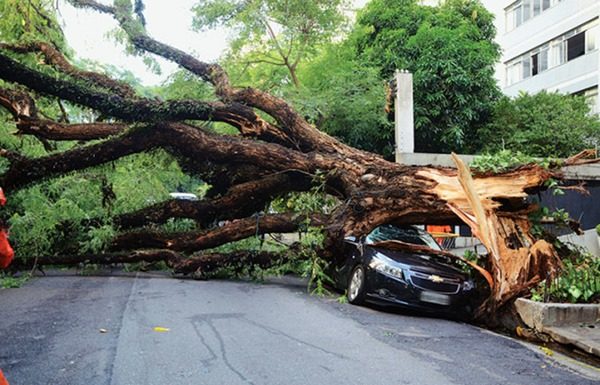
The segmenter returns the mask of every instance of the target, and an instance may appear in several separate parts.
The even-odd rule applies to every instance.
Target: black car
[[[334,262],[333,278],[338,289],[345,290],[349,303],[360,304],[366,301],[378,304],[402,306],[422,311],[444,313],[462,316],[468,314],[473,304],[474,282],[455,260],[444,255],[440,246],[428,233],[414,226],[399,226],[388,224],[377,227],[367,236],[360,239],[347,237],[344,244],[345,250],[344,255]],[[420,247],[415,248],[408,244],[426,246],[435,252],[422,252],[428,248]]]

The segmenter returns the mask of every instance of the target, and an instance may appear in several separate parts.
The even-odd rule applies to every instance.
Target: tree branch
[[[200,234],[196,232],[172,234],[164,234],[153,231],[138,231],[123,234],[115,239],[112,246],[112,250],[142,249],[146,248],[157,249],[165,249],[189,252],[212,248],[228,243],[244,239],[252,236],[270,233],[282,233],[295,232],[302,226],[309,224],[314,226],[326,224],[326,217],[317,214],[310,216],[291,214],[270,214],[261,215],[235,220],[213,230]]]
[[[290,250],[278,253],[274,252],[247,250],[229,252],[227,253],[218,253],[202,254],[185,259],[173,266],[174,272],[187,274],[194,273],[194,278],[204,279],[212,272],[225,267],[236,268],[242,272],[244,268],[251,268],[258,267],[263,269],[282,264],[289,261],[300,259],[299,255]]]
[[[82,105],[98,110],[108,115],[130,121],[187,120],[185,119],[227,121],[233,118],[231,110],[221,103],[208,103],[188,100],[160,102],[146,99],[132,100],[103,91],[93,90],[81,84],[58,79],[33,70],[13,60],[0,52],[0,78],[26,86],[39,92],[49,94]]]
[[[77,140],[83,141],[108,138],[109,137],[123,133],[127,126],[125,124],[113,123],[94,123],[72,124],[63,124],[48,120],[34,120],[22,119],[16,124],[20,134],[33,135],[39,138],[43,138],[56,141]]]
[[[147,207],[132,213],[121,215],[114,220],[115,224],[121,228],[141,227],[149,223],[164,223],[170,218],[185,218],[194,219],[200,226],[205,227],[219,220],[229,220],[247,217],[264,209],[265,205],[275,197],[283,195],[290,191],[307,191],[312,183],[308,177],[291,172],[271,175],[261,179],[236,185],[230,188],[225,195],[216,198],[199,201],[171,200]]]
[[[34,42],[24,45],[17,45],[0,43],[0,49],[4,49],[19,53],[39,52],[43,54],[47,62],[64,73],[74,77],[102,87],[106,89],[131,98],[135,97],[135,92],[131,86],[125,83],[117,81],[105,75],[94,72],[79,70],[70,64],[63,54],[52,45],[44,42]]]
[[[207,102],[188,100],[174,100],[162,102],[148,99],[130,99],[103,91],[94,90],[79,84],[58,79],[33,70],[0,53],[0,78],[21,84],[39,92],[59,97],[74,103],[95,109],[107,115],[119,118],[126,121],[153,122],[163,120],[197,120],[225,122],[239,129],[244,136],[254,137],[267,141],[283,144],[289,143],[289,139],[285,135],[254,113],[252,109],[238,103],[225,104],[220,102]]]
[[[163,250],[159,249],[129,252],[75,255],[42,256],[23,259],[17,259],[11,264],[11,269],[18,270],[31,269],[35,266],[94,264],[107,265],[124,263],[153,262],[164,262],[173,269],[174,273],[185,274],[194,273],[194,277],[202,279],[212,272],[224,267],[232,267],[240,269],[244,267],[255,267],[266,268],[292,260],[298,259],[298,255],[287,251],[278,253],[272,252],[248,250],[242,250],[229,253],[214,253],[197,255],[187,258],[171,250]]]
[[[21,117],[26,117],[33,118],[37,117],[37,109],[34,100],[27,93],[19,91],[6,89],[7,88],[0,88],[0,105],[6,109],[12,114],[14,119],[17,120]]]
[[[261,136],[255,135],[262,139],[290,146],[305,152],[314,151],[338,152],[350,157],[355,157],[358,152],[361,158],[378,159],[378,156],[350,148],[312,126],[285,101],[262,91],[250,88],[238,89],[232,88],[227,75],[220,66],[201,62],[188,54],[158,41],[148,36],[132,17],[131,10],[103,6],[92,0],[68,0],[76,6],[86,6],[113,15],[128,35],[131,41],[138,49],[156,54],[179,65],[214,85],[217,94],[223,101],[235,101],[262,110],[274,118],[278,122],[278,127],[262,124]],[[258,120],[258,118],[250,119],[249,111],[244,111],[248,120]]]
[[[9,169],[0,177],[0,185],[6,191],[12,191],[28,184],[69,172],[105,163],[132,154],[148,150],[159,146],[158,135],[153,135],[152,130],[145,130],[139,129],[127,135],[97,144],[60,153],[41,158],[32,159],[21,156],[11,159],[6,152],[0,154],[0,156],[8,157],[11,162]]]

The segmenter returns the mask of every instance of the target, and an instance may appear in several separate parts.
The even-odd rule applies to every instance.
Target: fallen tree
[[[173,200],[116,216],[112,220],[122,232],[116,236],[108,253],[40,257],[23,264],[125,263],[143,261],[165,261],[177,272],[186,273],[210,271],[230,264],[255,264],[267,266],[286,260],[286,254],[249,251],[204,254],[200,251],[260,234],[292,232],[309,225],[321,227],[326,236],[320,253],[325,260],[340,252],[343,238],[348,235],[361,236],[383,223],[468,224],[489,251],[489,263],[480,268],[490,285],[491,295],[480,311],[489,314],[558,270],[560,261],[552,245],[532,235],[528,216],[533,209],[526,196],[543,188],[550,178],[560,178],[560,172],[530,164],[505,173],[474,175],[456,158],[457,168],[417,167],[393,163],[378,156],[348,146],[313,127],[285,101],[258,89],[233,87],[224,69],[215,64],[208,64],[148,36],[140,19],[129,2],[121,0],[111,7],[91,0],[71,0],[72,4],[114,16],[135,48],[170,60],[211,85],[218,100],[161,100],[142,97],[128,86],[103,75],[79,70],[70,64],[60,51],[49,43],[0,44],[0,78],[11,86],[0,88],[0,103],[13,117],[18,134],[34,136],[48,145],[55,141],[70,140],[92,143],[42,157],[30,158],[16,152],[3,150],[1,154],[11,163],[0,179],[0,185],[8,193],[47,179],[113,161],[129,155],[161,148],[175,156],[185,169],[213,186],[210,196],[198,202]],[[301,215],[286,213],[256,215],[274,199],[291,192],[306,191],[321,182],[326,193],[336,197],[340,203],[330,214],[308,213]],[[91,109],[106,118],[104,122],[72,123],[40,117],[33,93],[49,96]],[[195,219],[200,231],[182,233],[156,232],[145,225],[164,222],[171,218]],[[219,135],[197,122],[222,122],[236,128],[240,135]],[[32,55],[40,59],[36,67],[24,63]],[[228,221],[222,226],[211,226],[218,221]]]

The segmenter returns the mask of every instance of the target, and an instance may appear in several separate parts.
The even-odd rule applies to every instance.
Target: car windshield
[[[398,226],[387,224],[375,228],[366,238],[367,243],[375,243],[385,241],[392,241],[394,240],[414,244],[427,246],[435,250],[441,250],[440,245],[435,241],[431,235],[424,231],[412,226]]]

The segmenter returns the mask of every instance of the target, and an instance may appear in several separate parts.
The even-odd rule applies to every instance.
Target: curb
[[[544,303],[536,302],[522,298],[518,298],[515,303],[515,308],[524,323],[529,327],[538,331],[549,335],[558,343],[574,345],[586,352],[600,357],[600,305],[596,304],[578,304]]]
[[[552,303],[544,303],[536,302],[523,298],[518,298],[515,303],[516,309],[524,323],[528,326],[537,330],[540,330],[545,327],[563,326],[580,323],[594,323],[600,321],[600,305],[594,304],[574,304]]]

